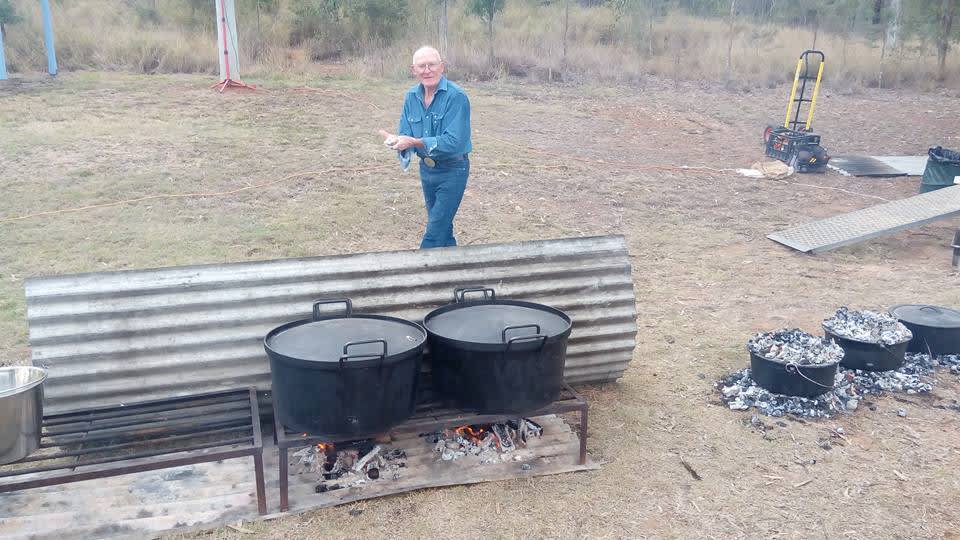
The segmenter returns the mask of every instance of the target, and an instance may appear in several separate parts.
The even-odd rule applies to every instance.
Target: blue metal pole
[[[45,46],[47,54],[48,64],[48,71],[50,75],[57,75],[57,65],[55,51],[53,27],[49,0],[40,0],[41,4],[44,28],[44,34]]]
[[[2,31],[0,31],[0,80],[7,80],[7,72],[5,63],[5,59],[3,39]]]

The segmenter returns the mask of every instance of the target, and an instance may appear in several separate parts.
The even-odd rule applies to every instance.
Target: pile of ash
[[[316,493],[320,493],[358,486],[369,482],[388,479],[397,480],[401,478],[401,470],[406,467],[406,451],[397,448],[388,449],[367,439],[337,445],[320,443],[306,447],[294,453],[293,457],[300,470],[298,474],[309,473],[317,475]]]
[[[763,358],[785,364],[808,365],[825,365],[838,363],[842,358],[844,353],[841,347],[831,340],[809,334],[798,329],[782,329],[773,332],[759,333],[754,336],[748,341],[747,346],[749,351]]]
[[[807,398],[772,393],[756,384],[749,368],[739,370],[718,381],[716,386],[724,402],[733,410],[748,410],[755,407],[759,413],[777,417],[788,414],[810,418],[821,418],[830,417],[840,412],[852,412],[858,408],[863,398],[867,396],[878,396],[888,393],[925,394],[932,390],[934,369],[939,367],[947,369],[954,374],[960,375],[960,355],[937,356],[932,358],[927,354],[907,354],[903,366],[895,370],[879,372],[848,369],[838,369],[833,389],[818,396]]]
[[[833,316],[823,321],[823,326],[830,332],[840,337],[858,341],[883,345],[896,345],[910,340],[913,336],[910,330],[895,318],[886,313],[879,313],[867,310],[851,310],[845,307],[840,307]]]

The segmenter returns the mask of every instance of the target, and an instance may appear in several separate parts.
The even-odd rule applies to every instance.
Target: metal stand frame
[[[460,410],[444,408],[436,403],[428,403],[420,406],[411,418],[391,430],[391,432],[408,431],[429,431],[466,425],[502,422],[519,417],[518,415],[502,414],[478,414]],[[280,511],[285,512],[289,510],[289,476],[288,449],[320,443],[338,443],[373,438],[384,434],[352,435],[348,437],[328,436],[293,432],[284,427],[277,416],[274,406],[275,439],[279,452]],[[586,445],[588,434],[588,402],[568,385],[564,383],[560,397],[550,405],[522,416],[526,418],[558,413],[579,412],[579,464],[586,464]]]
[[[153,400],[120,406],[96,408],[44,416],[40,449],[16,463],[0,467],[0,493],[61,484],[249,456],[253,456],[258,511],[262,515],[267,513],[263,463],[263,450],[258,402],[255,388],[245,388],[176,398]],[[158,458],[154,460],[130,463],[144,458]],[[31,475],[25,479],[17,477]]]

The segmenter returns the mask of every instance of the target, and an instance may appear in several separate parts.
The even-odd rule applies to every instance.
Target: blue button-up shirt
[[[422,157],[427,156],[437,160],[443,160],[471,152],[470,105],[467,96],[459,86],[441,77],[429,107],[424,106],[424,92],[422,84],[417,84],[406,93],[397,133],[421,139],[425,148],[415,148],[416,153]]]

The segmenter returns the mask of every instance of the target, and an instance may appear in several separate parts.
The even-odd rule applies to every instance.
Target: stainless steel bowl
[[[46,371],[42,368],[26,366],[0,367],[0,465],[14,462],[24,458],[39,447],[42,423],[43,382],[46,378]]]

